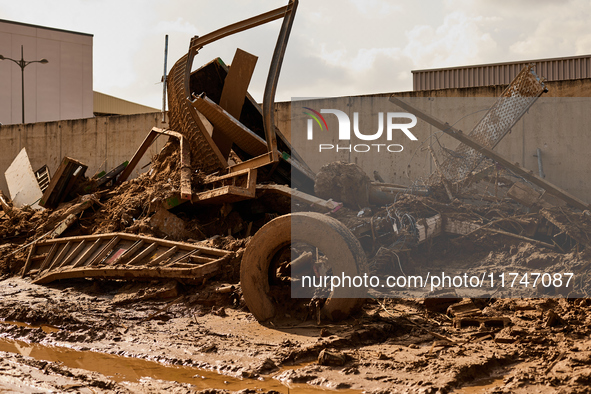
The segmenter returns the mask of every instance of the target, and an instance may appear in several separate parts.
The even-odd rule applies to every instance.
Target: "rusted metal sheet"
[[[492,149],[498,144],[545,90],[544,83],[533,70],[533,64],[525,67],[505,90],[496,102],[469,134],[470,138],[482,146]],[[442,148],[435,150],[435,156],[440,163],[439,169],[442,176],[447,180],[453,183],[462,180],[478,167],[482,163],[484,156],[473,148],[465,144],[460,144],[452,153]],[[439,173],[433,173],[429,180],[431,184],[439,182]]]
[[[55,280],[72,278],[95,277],[110,279],[144,279],[171,278],[191,280],[197,280],[220,269],[230,256],[231,252],[197,245],[123,233],[105,234],[45,240],[32,245],[23,274],[31,276],[34,283],[40,284],[49,283]]]

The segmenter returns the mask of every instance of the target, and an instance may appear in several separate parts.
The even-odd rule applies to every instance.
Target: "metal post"
[[[21,45],[21,58],[19,66],[21,67],[22,87],[22,96],[21,94],[22,102],[22,124],[25,124],[25,109],[24,88],[24,70],[25,66],[23,49],[23,45]]]
[[[167,78],[167,62],[168,40],[168,35],[165,35],[165,40],[164,61],[163,83],[163,88],[162,109],[162,123],[166,122],[165,116],[166,112],[166,100]]]

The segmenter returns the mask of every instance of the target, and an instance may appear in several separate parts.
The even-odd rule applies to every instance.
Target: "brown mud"
[[[285,320],[262,326],[226,293],[205,299],[221,283],[215,283],[194,292],[186,291],[181,299],[151,299],[114,304],[115,297],[126,286],[125,282],[80,280],[48,286],[32,285],[25,280],[13,278],[0,282],[0,316],[5,322],[0,325],[2,339],[0,350],[6,352],[0,365],[0,391],[35,392],[51,389],[78,392],[104,391],[109,392],[157,392],[169,388],[177,392],[198,392],[207,389],[235,391],[249,389],[255,392],[303,392],[304,388],[343,389],[376,393],[402,392],[417,393],[457,392],[472,393],[553,392],[586,393],[591,382],[590,304],[586,300],[548,299],[498,300],[483,304],[482,315],[510,317],[512,324],[506,327],[470,326],[455,328],[447,314],[427,311],[419,300],[369,301],[358,315],[338,323]],[[324,350],[339,356],[334,363],[319,361],[319,354]],[[11,323],[15,321],[28,323],[34,326]],[[549,316],[559,316],[551,322]]]

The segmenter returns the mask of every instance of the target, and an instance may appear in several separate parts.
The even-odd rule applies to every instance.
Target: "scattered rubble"
[[[493,141],[482,127],[467,135],[393,97],[392,101],[463,142],[458,151],[470,156],[463,162],[440,160],[432,148],[436,169],[426,187],[387,184],[376,170],[373,182],[357,164],[338,162],[327,164],[315,175],[273,122],[274,92],[297,1],[289,5],[224,29],[228,35],[278,18],[283,20],[262,108],[246,92],[257,58],[239,49],[230,68],[218,58],[191,73],[193,59],[200,48],[221,37],[215,34],[193,38],[189,53],[177,62],[169,74],[170,129],[152,128],[132,158],[108,172],[86,177],[86,164],[66,156],[52,178],[46,171],[31,172],[37,200],[0,194],[0,277],[0,328],[3,338],[152,361],[190,368],[192,375],[169,386],[157,376],[124,383],[99,371],[85,375],[70,367],[13,355],[3,357],[0,370],[16,369],[10,381],[0,379],[0,391],[12,389],[19,379],[29,386],[41,378],[43,389],[67,390],[83,386],[105,391],[197,390],[198,367],[249,381],[242,386],[275,392],[293,384],[379,393],[391,392],[446,393],[487,378],[497,379],[489,392],[527,392],[535,389],[585,393],[591,380],[591,346],[588,314],[591,218],[588,205],[545,180],[508,161],[492,149],[514,122],[499,126]],[[337,290],[296,298],[290,288],[306,274],[319,278],[337,268],[348,275],[392,275],[400,278],[427,277],[434,271],[490,281],[490,287],[476,286],[469,293],[442,282],[418,286],[397,283],[391,289],[360,290],[347,299]],[[133,180],[128,177],[157,135],[167,135],[170,141],[152,161],[149,170]],[[511,115],[515,122],[545,89],[527,67],[507,90],[513,93],[524,78],[536,87],[531,101]],[[498,111],[510,110],[502,99],[483,119],[490,127]],[[505,286],[505,281],[530,281],[534,271],[539,286]],[[555,273],[570,273],[574,280],[556,279]],[[212,382],[210,392],[227,392],[216,382]]]

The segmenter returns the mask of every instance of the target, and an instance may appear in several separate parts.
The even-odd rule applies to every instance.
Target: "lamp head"
[[[40,61],[40,63],[45,64],[49,63],[48,62],[48,60],[44,58],[43,57]],[[2,56],[1,54],[0,56]]]
[[[0,55],[0,60],[4,60],[5,59],[3,55]]]

